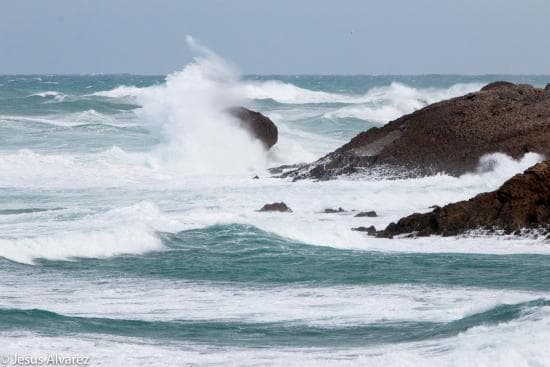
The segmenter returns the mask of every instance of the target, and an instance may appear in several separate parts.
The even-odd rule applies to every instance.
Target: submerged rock
[[[338,209],[328,208],[324,209],[323,213],[329,214],[336,213],[342,213],[347,211],[340,207]]]
[[[375,235],[377,232],[375,227],[371,225],[372,226],[366,227],[362,226],[354,228],[352,228],[352,232],[353,231],[365,232],[370,235]]]
[[[377,217],[377,213],[374,211],[364,211],[366,212],[361,212],[355,215],[354,217]]]
[[[258,112],[253,111],[243,107],[236,107],[229,109],[229,113],[238,119],[241,127],[248,131],[253,137],[261,141],[268,150],[278,142],[278,131],[277,127],[269,118]]]
[[[434,234],[446,236],[451,236],[477,229],[502,230],[509,234],[526,229],[539,229],[547,233],[550,227],[550,159],[531,167],[521,174],[516,175],[507,181],[496,191],[480,194],[469,200],[453,203],[424,214],[415,213],[387,226],[385,230],[378,232],[378,236],[385,237],[390,237],[401,234],[411,233],[417,236],[426,236]]]
[[[283,202],[274,202],[276,203],[266,204],[258,211],[262,212],[292,212],[292,210]]]
[[[480,158],[484,155],[497,152],[505,153],[517,159],[527,152],[535,152],[550,156],[550,93],[546,90],[523,84],[518,85],[507,82],[495,82],[484,87],[478,92],[432,104],[408,115],[403,116],[379,128],[373,128],[354,137],[350,142],[315,162],[284,174],[296,179],[309,178],[324,180],[338,176],[366,171],[377,172],[399,176],[418,176],[444,172],[454,175],[459,175],[476,169]]]

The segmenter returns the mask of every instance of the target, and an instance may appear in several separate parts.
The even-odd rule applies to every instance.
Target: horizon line
[[[240,77],[266,76],[279,77],[297,76],[310,77],[328,76],[337,77],[361,77],[365,76],[374,77],[391,77],[432,76],[462,76],[473,77],[496,76],[525,76],[550,77],[550,73],[535,73],[531,74],[525,73],[442,73],[377,73],[370,74],[364,73],[345,74],[339,73],[254,73],[242,73]],[[126,75],[131,76],[164,77],[174,72],[164,74],[148,73],[108,72],[110,73],[4,73],[0,73],[0,77],[12,76],[16,77],[25,76],[122,76]]]

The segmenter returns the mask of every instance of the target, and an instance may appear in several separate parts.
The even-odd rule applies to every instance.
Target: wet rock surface
[[[453,203],[423,214],[416,213],[401,219],[396,223],[392,223],[385,229],[376,234],[381,237],[391,237],[402,234],[412,234],[418,236],[438,235],[451,236],[478,229],[493,230],[502,230],[508,234],[517,233],[523,229],[537,229],[545,233],[549,233],[550,223],[550,161],[548,160],[531,167],[521,174],[516,175],[507,181],[496,191],[480,194],[469,200]]]
[[[266,204],[260,209],[259,208],[259,212],[292,212],[292,210],[283,202],[274,202],[276,203]]]
[[[243,107],[235,107],[228,110],[230,114],[238,119],[240,127],[244,128],[247,131],[255,138],[261,141],[268,150],[278,142],[278,131],[277,127],[269,118],[258,112],[253,111]]]
[[[364,211],[355,215],[354,217],[376,217],[378,216],[376,212],[374,211]]]
[[[487,154],[498,152],[504,153],[517,159],[529,152],[535,152],[550,156],[550,90],[534,87],[524,84],[517,85],[509,82],[495,82],[483,87],[480,91],[433,104],[391,122],[380,128],[373,128],[356,136],[349,142],[338,149],[315,162],[286,173],[282,176],[298,179],[308,178],[325,180],[340,176],[368,171],[405,177],[428,175],[440,172],[456,175],[475,170],[481,157]]]

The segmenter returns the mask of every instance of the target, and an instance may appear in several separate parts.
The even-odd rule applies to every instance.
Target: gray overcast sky
[[[355,0],[224,0],[0,0],[0,74],[17,73],[119,73],[164,74],[179,69],[192,58],[184,40],[188,33],[233,63],[244,73],[283,74],[342,74],[499,73],[550,74],[550,0],[385,0],[381,1]]]

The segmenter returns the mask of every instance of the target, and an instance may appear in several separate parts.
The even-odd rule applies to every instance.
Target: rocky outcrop
[[[393,121],[380,128],[373,128],[354,137],[350,142],[315,162],[284,174],[285,177],[306,178],[325,180],[336,176],[357,173],[364,171],[377,171],[386,175],[407,176],[429,175],[438,172],[459,175],[476,168],[481,156],[500,151],[517,159],[527,152],[537,152],[550,156],[550,89],[535,88],[529,85],[504,82],[495,82],[486,86],[479,91],[459,97],[436,103]]]
[[[354,217],[376,217],[378,216],[376,212],[374,211],[364,211],[355,215]]]
[[[228,110],[230,114],[238,119],[240,126],[250,133],[254,137],[261,141],[267,149],[269,149],[278,142],[278,130],[276,125],[267,117],[260,113],[241,107],[235,107]]]
[[[276,203],[266,204],[260,209],[259,208],[259,212],[292,212],[292,210],[283,202],[274,202]]]
[[[460,234],[471,230],[480,229],[493,230],[500,229],[507,233],[534,228],[548,232],[550,225],[550,161],[548,160],[527,169],[524,173],[516,175],[507,181],[496,191],[480,194],[470,200],[453,203],[424,214],[416,213],[401,219],[396,223],[392,223],[384,230],[376,234],[382,237],[390,237],[401,234],[412,234],[418,236],[426,236],[434,234],[448,236]]]

